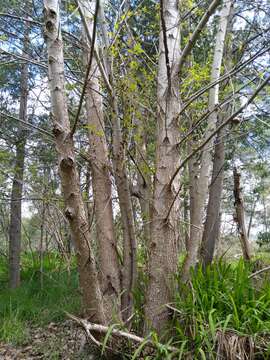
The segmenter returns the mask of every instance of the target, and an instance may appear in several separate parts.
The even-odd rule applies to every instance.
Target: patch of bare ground
[[[87,343],[84,331],[76,326],[70,319],[61,323],[51,323],[43,328],[39,327],[31,328],[28,341],[21,346],[15,346],[11,344],[5,344],[0,342],[0,360],[30,360],[34,359],[63,360],[74,360],[81,359],[96,360],[101,358],[97,351],[94,347],[90,347]]]

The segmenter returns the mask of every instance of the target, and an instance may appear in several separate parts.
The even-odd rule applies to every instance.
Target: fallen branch
[[[145,346],[149,348],[149,347],[153,350],[159,346],[163,345],[159,343],[155,343],[149,338],[143,338],[129,332],[124,331],[116,329],[112,329],[108,326],[97,324],[92,323],[84,319],[75,316],[66,312],[66,315],[71,319],[84,328],[85,331],[90,340],[100,347],[104,347],[104,344],[95,339],[91,332],[103,334],[105,335],[110,331],[111,335],[119,338],[123,338],[130,341],[137,346],[145,343]],[[168,346],[168,350],[174,353],[180,351],[176,347]],[[108,349],[113,350],[107,346],[106,346]]]
[[[251,276],[250,274],[248,278],[250,279],[266,271],[269,271],[270,270],[270,266],[269,266],[267,267],[266,267],[257,271],[254,273],[252,273]]]

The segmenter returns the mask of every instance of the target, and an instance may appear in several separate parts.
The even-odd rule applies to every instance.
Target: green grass
[[[243,340],[252,337],[256,345],[260,344],[261,352],[256,359],[270,359],[270,353],[267,347],[270,336],[270,272],[265,272],[258,278],[251,279],[249,278],[255,263],[248,264],[241,260],[231,263],[221,262],[215,263],[204,271],[201,267],[192,272],[190,285],[183,286],[179,278],[179,289],[175,295],[175,301],[171,305],[174,310],[174,315],[167,332],[171,336],[158,340],[153,333],[153,339],[156,343],[165,341],[165,345],[161,347],[157,346],[157,353],[147,359],[184,359],[188,358],[197,359],[216,359],[216,353],[219,333],[227,335],[234,334]],[[169,344],[179,348],[178,354],[173,356],[169,350]]]
[[[227,263],[222,261],[215,263],[204,271],[201,267],[192,272],[191,281],[188,286],[183,286],[178,276],[178,290],[175,295],[175,301],[171,305],[174,310],[174,315],[169,325],[167,340],[159,339],[153,332],[152,340],[156,345],[156,355],[147,355],[144,359],[185,359],[189,357],[193,359],[215,359],[218,339],[218,334],[236,334],[240,337],[252,337],[256,343],[261,343],[262,339],[270,339],[270,273],[266,272],[254,279],[249,278],[255,263],[247,264],[242,260]],[[37,256],[24,255],[22,260],[22,282],[21,287],[15,290],[9,290],[7,286],[7,265],[3,259],[0,262],[0,341],[16,344],[23,344],[29,339],[31,327],[41,327],[51,322],[62,321],[65,317],[65,312],[77,313],[80,308],[80,298],[78,290],[78,281],[75,263],[73,263],[69,273],[64,261],[56,254],[51,254],[44,259],[44,267],[43,286],[40,279],[39,261]],[[134,294],[135,310],[133,329],[140,335],[143,324],[143,315],[144,292],[148,282],[142,266],[138,279],[138,286]],[[267,354],[267,340],[261,349],[263,353],[259,359],[270,358],[270,350]],[[169,346],[174,346],[179,349],[176,358],[170,353]],[[134,355],[133,359],[139,358],[144,346],[144,343]]]
[[[77,272],[73,263],[72,269],[68,272],[62,260],[56,254],[50,254],[50,256],[46,256],[44,260],[43,273],[43,285],[41,282],[41,277],[39,269],[39,260],[34,260],[28,255],[24,255],[22,261],[22,282],[20,288],[13,290],[8,289],[7,284],[7,265],[3,259],[0,263],[0,273],[1,279],[0,284],[1,288],[0,297],[0,340],[15,344],[21,344],[27,341],[30,327],[43,326],[51,322],[62,321],[65,317],[65,311],[73,313],[78,312],[80,305],[80,297],[78,291],[78,285]]]

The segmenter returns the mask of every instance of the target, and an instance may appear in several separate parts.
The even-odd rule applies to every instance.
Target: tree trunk
[[[202,237],[202,230],[205,204],[208,192],[208,185],[212,161],[211,148],[213,144],[213,138],[205,147],[202,151],[201,156],[200,170],[198,176],[194,182],[195,187],[194,191],[196,197],[195,201],[196,205],[194,209],[193,216],[191,219],[191,229],[188,253],[185,259],[182,272],[182,279],[185,283],[189,277],[190,268],[195,265]],[[224,51],[224,46],[227,27],[232,4],[231,0],[224,2],[220,15],[219,27],[217,32],[214,53],[210,82],[214,82],[220,77],[222,60]],[[208,118],[208,124],[202,141],[208,138],[209,136],[216,128],[218,110],[214,110],[219,101],[219,83],[210,89],[209,94],[208,107],[210,114]]]
[[[101,23],[101,30],[105,46],[105,59],[110,85],[109,94],[110,92],[111,119],[113,126],[113,167],[115,180],[118,194],[123,234],[123,257],[122,280],[122,293],[121,304],[123,320],[127,320],[130,316],[132,312],[132,291],[135,285],[137,269],[136,258],[136,247],[137,249],[134,225],[133,213],[131,195],[128,176],[126,166],[126,152],[121,126],[116,95],[114,87],[113,65],[112,67],[113,60],[110,54],[108,36],[108,32],[106,28],[106,22],[104,13],[103,4],[101,3],[99,12]]]
[[[180,18],[177,0],[163,0],[160,5],[161,18],[160,22],[159,55],[157,94],[158,111],[157,116],[158,125],[157,134],[156,161],[156,171],[154,183],[153,208],[151,227],[151,240],[149,246],[149,282],[146,295],[145,318],[145,333],[154,328],[159,334],[164,327],[169,318],[169,312],[165,305],[172,300],[174,289],[173,283],[178,261],[178,233],[179,201],[174,199],[179,186],[179,175],[171,182],[172,177],[180,162],[179,150],[177,146],[180,140],[179,124],[178,120],[180,108],[179,82],[178,69],[180,58],[180,33],[179,28]]]
[[[189,220],[190,220],[189,216],[190,208],[190,202],[188,190],[188,185],[186,180],[186,176],[185,175],[184,181],[184,190],[183,209],[183,218],[184,224],[183,222],[184,233],[184,237],[185,249],[187,252],[188,248],[189,241],[190,227]],[[185,168],[185,174],[187,173],[187,165]]]
[[[121,303],[123,319],[126,320],[131,316],[133,303],[132,298],[132,291],[135,285],[137,269],[136,266],[136,242],[134,224],[132,204],[128,177],[126,172],[125,155],[124,143],[119,131],[120,127],[118,125],[114,125],[113,138],[113,162],[115,179],[118,193],[121,216],[121,220],[123,232],[123,258],[122,281],[122,296]],[[115,113],[113,123],[118,123],[118,117]]]
[[[150,238],[150,210],[151,188],[151,181],[150,170],[147,168],[145,171],[145,164],[147,164],[147,138],[145,125],[138,121],[137,122],[137,138],[139,139],[136,148],[136,162],[139,169],[137,172],[137,188],[142,219],[143,223],[143,231],[144,237],[143,244],[147,250],[149,244]]]
[[[105,323],[105,318],[103,306],[103,301],[99,285],[95,260],[91,246],[91,236],[80,188],[78,173],[76,165],[73,137],[71,133],[65,90],[64,67],[63,46],[61,34],[59,8],[59,0],[44,0],[44,7],[45,25],[44,34],[47,45],[48,55],[49,84],[51,95],[53,123],[53,128],[58,156],[60,178],[65,205],[65,214],[70,224],[72,236],[75,242],[80,281],[80,285],[83,295],[83,304],[84,312],[96,322]]]
[[[16,152],[15,159],[14,176],[12,184],[10,211],[9,238],[9,286],[14,289],[20,285],[20,263],[21,241],[22,203],[23,181],[24,176],[25,156],[26,136],[26,132],[19,124],[16,143]],[[24,121],[27,121],[27,111],[28,89],[28,64],[26,61],[22,66],[20,84],[20,99],[19,118]],[[26,54],[29,46],[29,41],[28,30],[27,28],[24,37],[24,46],[23,53]]]
[[[120,287],[120,275],[118,265],[116,242],[114,231],[112,204],[112,193],[109,169],[110,167],[105,132],[102,97],[100,94],[100,88],[99,84],[100,76],[95,57],[93,59],[85,96],[88,125],[89,143],[90,145],[89,152],[94,200],[94,208],[99,256],[99,268],[101,289],[107,314],[111,317],[115,311],[119,317],[120,304],[119,304],[121,290]],[[89,33],[93,34],[93,16],[96,6],[95,2],[81,1],[81,7]],[[88,65],[90,53],[89,48],[86,48],[84,56],[85,64]]]
[[[198,213],[200,209],[197,205],[197,200],[199,196],[198,191],[199,166],[199,161],[198,156],[194,155],[188,163],[189,181],[190,210],[190,225],[189,240],[187,244],[187,248],[186,263],[187,265],[187,258],[190,263],[194,266],[197,260],[197,250],[193,252],[194,240],[195,236],[199,237],[202,231],[202,224],[195,219],[198,218]],[[189,153],[191,152],[194,146],[195,141],[190,140],[188,147]]]
[[[255,214],[255,210],[257,205],[257,201],[259,200],[259,195],[258,193],[252,205],[251,213],[250,216],[248,226],[247,236],[249,240],[250,237],[250,234],[252,226],[253,220]]]
[[[241,174],[238,171],[236,167],[235,167],[233,172],[234,178],[234,191],[235,205],[235,209],[236,213],[235,220],[237,223],[240,240],[243,254],[243,258],[248,261],[251,260],[251,251],[248,237],[247,236],[246,226],[245,221],[244,206],[244,202],[241,190],[240,183]]]
[[[222,192],[223,188],[224,171],[225,151],[223,137],[224,131],[221,131],[217,137],[216,142],[214,155],[213,162],[213,169],[208,202],[206,220],[203,233],[201,251],[202,263],[204,267],[211,263],[213,259],[214,254],[215,246],[219,239],[220,233],[220,228],[221,212],[220,214]]]

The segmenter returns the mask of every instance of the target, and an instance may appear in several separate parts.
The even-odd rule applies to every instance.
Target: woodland
[[[0,359],[138,359],[153,360],[172,359],[203,360],[270,359],[270,166],[269,162],[270,104],[270,0],[0,0]]]

